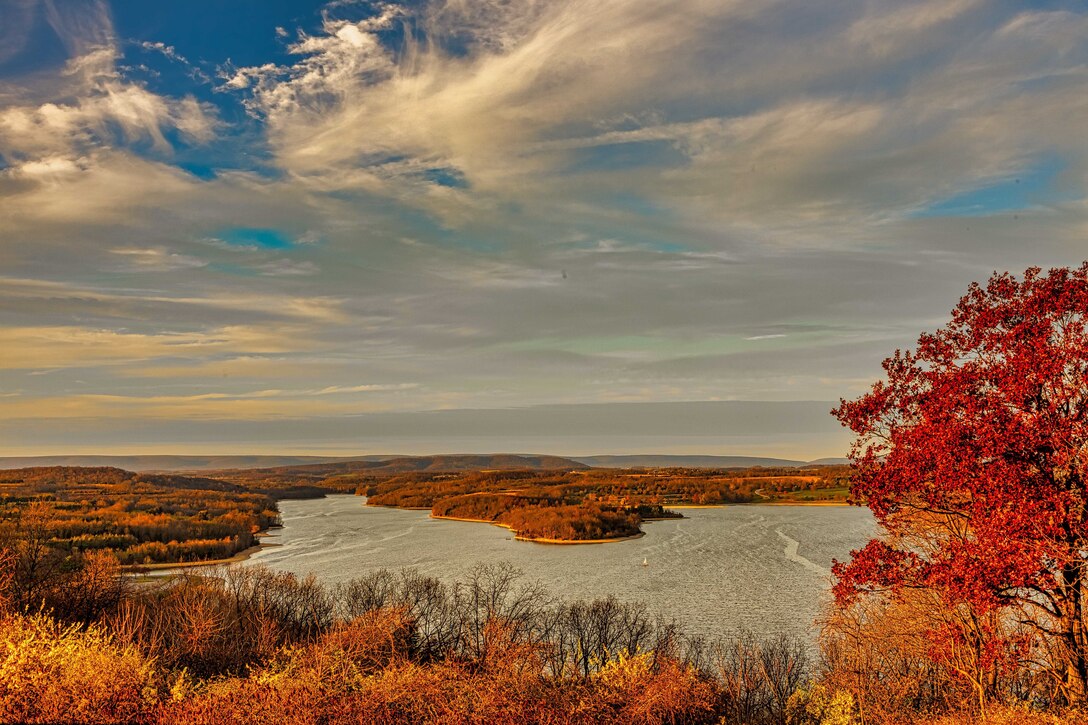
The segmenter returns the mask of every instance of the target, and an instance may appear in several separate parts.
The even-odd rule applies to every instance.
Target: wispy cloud
[[[140,41],[139,46],[144,50],[150,52],[156,52],[173,61],[178,62],[184,65],[191,65],[190,61],[184,56],[177,52],[176,48],[159,41],[154,42],[146,41]]]
[[[199,83],[210,84],[214,80],[198,65],[193,63],[185,56],[178,52],[174,46],[168,45],[160,41],[142,41],[137,44],[141,49],[147,52],[160,54],[167,59],[184,67],[190,78]]]
[[[141,271],[152,271],[169,272],[202,267],[207,265],[206,261],[173,252],[161,247],[153,248],[121,248],[109,250],[113,254],[118,255],[123,261],[125,267]]]
[[[278,259],[261,264],[259,268],[262,274],[270,276],[306,276],[319,274],[320,270],[315,263],[308,261],[297,262],[284,259]]]
[[[581,175],[598,185],[632,188],[671,207],[716,211],[724,218],[765,225],[898,215],[938,195],[1009,172],[1043,149],[1034,121],[1052,128],[1044,144],[1077,148],[1076,124],[1058,121],[1052,110],[1071,101],[1063,89],[1022,85],[1028,77],[1051,71],[1049,60],[1022,52],[1044,26],[1068,38],[1086,19],[1064,13],[1023,13],[1002,21],[975,0],[900,5],[881,3],[795,12],[803,21],[776,2],[686,3],[682,12],[665,2],[614,2],[590,11],[571,3],[432,3],[413,17],[403,49],[384,45],[380,35],[410,11],[396,5],[357,23],[327,15],[322,34],[305,36],[290,48],[300,58],[294,65],[239,68],[228,85],[247,90],[250,110],[264,118],[280,165],[317,189],[353,189],[408,198],[441,214],[446,199],[477,207],[491,197],[543,200],[584,189],[563,170],[590,151],[653,141],[670,144],[687,161],[674,168],[647,167],[618,174],[590,165]],[[457,169],[471,192],[435,188],[421,172],[434,167]],[[756,43],[743,35],[757,24],[776,41]],[[976,41],[957,48],[958,31],[973,30]],[[896,85],[904,65],[913,67],[911,85]],[[803,43],[795,38],[797,24],[807,27]],[[938,168],[942,186],[932,186]]]
[[[0,369],[23,369],[102,366],[149,361],[158,358],[200,358],[218,352],[280,353],[294,351],[305,345],[305,328],[268,325],[227,327],[198,332],[165,332],[146,334],[128,331],[65,326],[47,327],[0,327],[0,344],[9,351],[0,362]]]
[[[382,392],[402,390],[411,390],[419,387],[418,383],[399,383],[395,384],[373,384],[349,386],[331,386],[315,391],[309,391],[314,394],[321,395],[326,395],[352,393],[359,393]]]

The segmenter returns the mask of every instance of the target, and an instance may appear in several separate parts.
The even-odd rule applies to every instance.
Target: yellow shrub
[[[594,709],[603,705],[614,712],[618,722],[656,723],[697,722],[709,720],[714,711],[716,693],[713,684],[701,677],[691,665],[660,656],[656,663],[652,653],[634,655],[621,654],[618,659],[606,665],[592,680]]]
[[[75,723],[140,721],[147,717],[157,699],[153,668],[135,649],[117,646],[96,626],[83,630],[70,626],[64,626],[41,614],[32,616],[12,615],[0,619],[0,722],[64,722]]]
[[[857,708],[853,695],[845,690],[832,690],[824,685],[818,683],[809,688],[800,688],[790,696],[787,706],[787,721],[792,725],[857,725],[860,721],[857,712]]]

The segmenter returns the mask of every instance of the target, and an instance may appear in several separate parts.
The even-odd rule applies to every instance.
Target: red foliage
[[[917,351],[897,352],[883,363],[886,378],[857,400],[842,402],[833,413],[858,436],[850,454],[857,469],[852,490],[854,501],[864,501],[889,533],[889,540],[854,553],[852,562],[836,565],[836,594],[842,604],[866,589],[920,587],[937,589],[948,602],[970,605],[977,613],[1015,607],[1035,622],[1057,633],[1067,656],[1068,695],[1082,700],[1088,687],[1088,637],[1085,632],[1088,496],[1085,479],[1088,447],[1088,265],[1075,269],[1027,269],[1021,281],[1009,274],[995,274],[984,287],[973,283],[942,330],[919,337]]]

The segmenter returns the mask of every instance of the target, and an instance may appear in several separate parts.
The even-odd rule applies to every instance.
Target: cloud
[[[176,48],[159,41],[155,42],[145,41],[141,41],[138,46],[147,52],[156,52],[161,54],[168,59],[186,65],[191,65],[190,61],[184,56],[177,52]]]
[[[1057,145],[1083,159],[1076,124],[1054,109],[1076,103],[1064,88],[1024,85],[1028,78],[1051,73],[1053,59],[1028,51],[1044,27],[1055,31],[1073,69],[1086,52],[1074,39],[1086,18],[1059,12],[987,13],[979,1],[845,4],[838,9],[789,9],[777,2],[688,2],[679,13],[672,2],[611,2],[589,11],[577,3],[429,3],[416,13],[394,5],[357,23],[327,15],[321,34],[305,35],[289,49],[300,58],[293,65],[240,68],[227,85],[248,91],[248,107],[265,121],[278,164],[312,188],[387,194],[461,224],[450,205],[487,213],[497,198],[548,207],[559,199],[615,189],[633,190],[681,212],[707,214],[742,228],[806,224],[902,215],[938,196],[974,186],[1023,167],[1035,155]],[[591,153],[648,142],[671,145],[681,163],[616,172],[584,165]],[[465,189],[438,190],[422,169],[452,168],[465,179]],[[403,48],[389,47],[381,34],[402,21],[407,29]],[[972,32],[972,42],[960,44],[961,32]],[[573,175],[565,171],[580,162],[584,170]],[[1039,135],[1037,123],[1052,130]]]
[[[0,369],[67,368],[142,363],[159,358],[180,359],[201,359],[209,355],[222,352],[259,354],[271,354],[295,351],[306,344],[307,337],[305,327],[280,325],[254,326],[223,327],[194,332],[161,332],[150,334],[118,330],[65,326],[33,327],[0,327],[0,345],[9,351],[0,362]]]
[[[109,250],[113,254],[118,255],[124,262],[123,266],[138,271],[147,271],[170,272],[207,266],[207,262],[196,258],[172,252],[164,248],[121,248]]]
[[[420,386],[415,383],[399,383],[395,384],[374,384],[347,386],[331,386],[315,391],[310,391],[312,394],[321,395],[380,392],[415,389]]]
[[[69,61],[63,75],[69,82],[57,95],[76,99],[71,101],[47,100],[20,105],[10,105],[0,110],[0,156],[11,161],[61,155],[83,157],[95,150],[121,143],[149,142],[158,152],[168,152],[171,148],[162,131],[174,127],[188,142],[199,143],[211,140],[216,125],[211,110],[190,97],[176,100],[161,97],[140,86],[122,80],[115,68],[117,52],[113,46],[104,46]],[[13,166],[16,172],[21,164],[16,162]]]
[[[198,420],[266,420],[280,418],[307,418],[317,416],[354,414],[379,411],[383,406],[363,406],[358,403],[340,403],[307,399],[279,400],[275,390],[269,394],[240,395],[211,393],[187,396],[166,396],[76,395],[53,398],[15,399],[0,402],[0,414],[11,419],[63,420],[96,418],[106,420],[135,418],[146,420],[178,419],[183,418]]]
[[[326,327],[336,328],[352,321],[353,317],[345,307],[344,300],[326,296],[301,296],[284,293],[217,290],[201,296],[192,296],[192,290],[182,290],[170,296],[153,289],[140,288],[103,290],[94,286],[0,277],[0,307],[17,315],[16,320],[24,323],[28,319],[83,320],[88,332],[98,335],[104,331],[130,329],[134,327],[159,331],[182,330],[205,330],[208,340],[222,339],[224,328],[243,331],[265,325],[284,332],[305,328],[317,331]],[[32,339],[51,339],[63,345],[71,342],[63,326],[56,334],[31,335]],[[27,334],[34,327],[23,324],[0,328],[7,334]],[[300,346],[312,340],[312,335],[303,335],[295,338]],[[238,341],[248,340],[248,333],[239,337],[227,336]],[[158,255],[152,255],[152,263],[159,264]],[[185,262],[187,269],[197,268],[192,263]],[[129,271],[148,271],[138,268]]]
[[[303,276],[316,275],[321,271],[315,263],[308,261],[297,262],[290,260],[282,259],[278,259],[262,264],[259,268],[262,274],[270,276]]]
[[[129,210],[137,198],[153,204],[181,191],[187,185],[185,176],[175,168],[144,157],[170,158],[177,143],[199,145],[213,140],[219,126],[214,108],[188,94],[176,98],[159,95],[125,78],[116,65],[120,54],[107,5],[99,0],[82,3],[49,2],[15,4],[17,18],[42,14],[71,55],[59,73],[22,85],[6,84],[0,115],[0,208],[8,224],[67,218],[89,221]],[[173,58],[183,60],[173,49],[163,43],[144,44]],[[178,141],[167,140],[172,133]]]
[[[402,4],[334,3],[323,8],[318,26],[268,25],[285,51],[238,68],[222,58],[215,92],[195,79],[136,82],[117,59],[120,49],[159,54],[181,66],[197,52],[154,37],[117,41],[106,4],[14,4],[0,25],[0,54],[25,52],[8,28],[44,17],[70,54],[67,61],[0,84],[0,345],[0,386],[21,391],[26,416],[36,400],[57,414],[56,439],[94,440],[93,416],[157,420],[156,435],[190,440],[197,430],[168,416],[225,419],[239,405],[238,435],[261,441],[260,416],[329,416],[315,431],[338,432],[359,404],[407,411],[612,401],[836,399],[864,389],[885,354],[940,325],[967,284],[999,269],[1075,264],[1084,259],[1088,167],[1081,120],[1088,114],[1088,16],[1074,4],[1031,7],[1005,0],[856,1],[810,4],[766,0],[448,1]],[[987,191],[1012,185],[1034,179],[1031,191],[995,206]],[[403,423],[442,436],[422,416]],[[975,204],[970,217],[954,211],[965,195]]]

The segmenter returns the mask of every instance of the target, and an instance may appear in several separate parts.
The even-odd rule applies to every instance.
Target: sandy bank
[[[544,544],[572,545],[587,544],[604,544],[630,540],[641,538],[645,535],[643,531],[639,533],[627,536],[621,537],[603,539],[583,540],[567,540],[543,538],[532,538],[516,536],[515,540]]]
[[[440,516],[432,514],[431,513],[430,518],[435,519],[466,522],[483,523],[491,524],[500,527],[510,529],[508,525],[489,520],[474,518],[469,518],[446,516]]]

